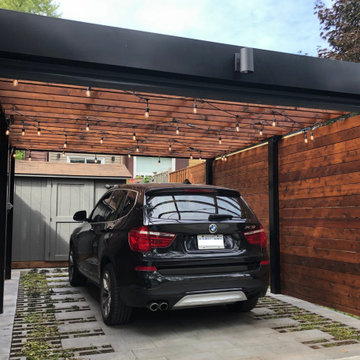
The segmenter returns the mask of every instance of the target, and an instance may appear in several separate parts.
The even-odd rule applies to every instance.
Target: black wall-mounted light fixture
[[[240,49],[240,52],[235,54],[235,72],[240,72],[246,74],[253,73],[254,71],[254,62],[253,49],[244,47]]]

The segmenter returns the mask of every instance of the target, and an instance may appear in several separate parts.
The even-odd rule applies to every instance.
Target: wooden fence
[[[169,182],[174,183],[183,183],[185,179],[187,179],[193,184],[205,184],[206,181],[205,176],[205,162],[198,164],[187,168],[176,171],[169,174]]]
[[[360,133],[360,115],[314,130],[315,139],[306,144],[302,134],[284,139],[279,142],[279,176],[281,280],[282,293],[355,314],[360,315]],[[215,185],[238,189],[256,213],[268,233],[268,185],[267,146],[262,146],[230,156],[226,162],[219,160],[213,163],[213,181]],[[182,182],[185,178],[197,180],[193,183],[205,183],[205,165],[201,164],[197,169],[189,168],[174,175],[170,174],[170,181]]]

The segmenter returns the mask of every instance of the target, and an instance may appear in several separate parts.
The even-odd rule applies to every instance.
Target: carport
[[[12,213],[8,204],[13,202],[14,159],[12,155],[15,149],[80,152],[124,155],[194,158],[206,159],[206,183],[213,183],[214,162],[246,148],[264,144],[268,146],[269,231],[271,263],[271,287],[273,293],[280,293],[279,195],[278,182],[278,143],[282,136],[300,132],[310,141],[316,130],[326,123],[354,115],[360,108],[360,90],[358,84],[360,65],[309,57],[173,37],[0,10],[0,31],[3,35],[0,47],[0,230],[0,313],[2,309],[4,280],[11,277]]]

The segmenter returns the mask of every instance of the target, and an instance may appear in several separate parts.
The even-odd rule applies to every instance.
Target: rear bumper
[[[195,294],[204,294],[233,292],[243,292],[248,299],[265,296],[269,282],[269,266],[267,265],[255,271],[240,273],[230,273],[210,275],[201,275],[191,276],[187,275],[165,276],[161,275],[158,271],[150,272],[137,272],[137,285],[129,285],[121,287],[121,297],[123,302],[127,305],[133,307],[145,307],[152,302],[160,302],[164,301],[168,303],[170,309],[182,299],[187,296]]]

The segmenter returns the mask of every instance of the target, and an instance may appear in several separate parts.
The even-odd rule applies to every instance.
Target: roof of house
[[[114,179],[123,178],[131,178],[131,174],[124,164],[81,164],[48,162],[36,161],[31,161],[17,160],[15,164],[15,175],[20,176],[54,177],[73,177],[102,178],[110,178]]]

